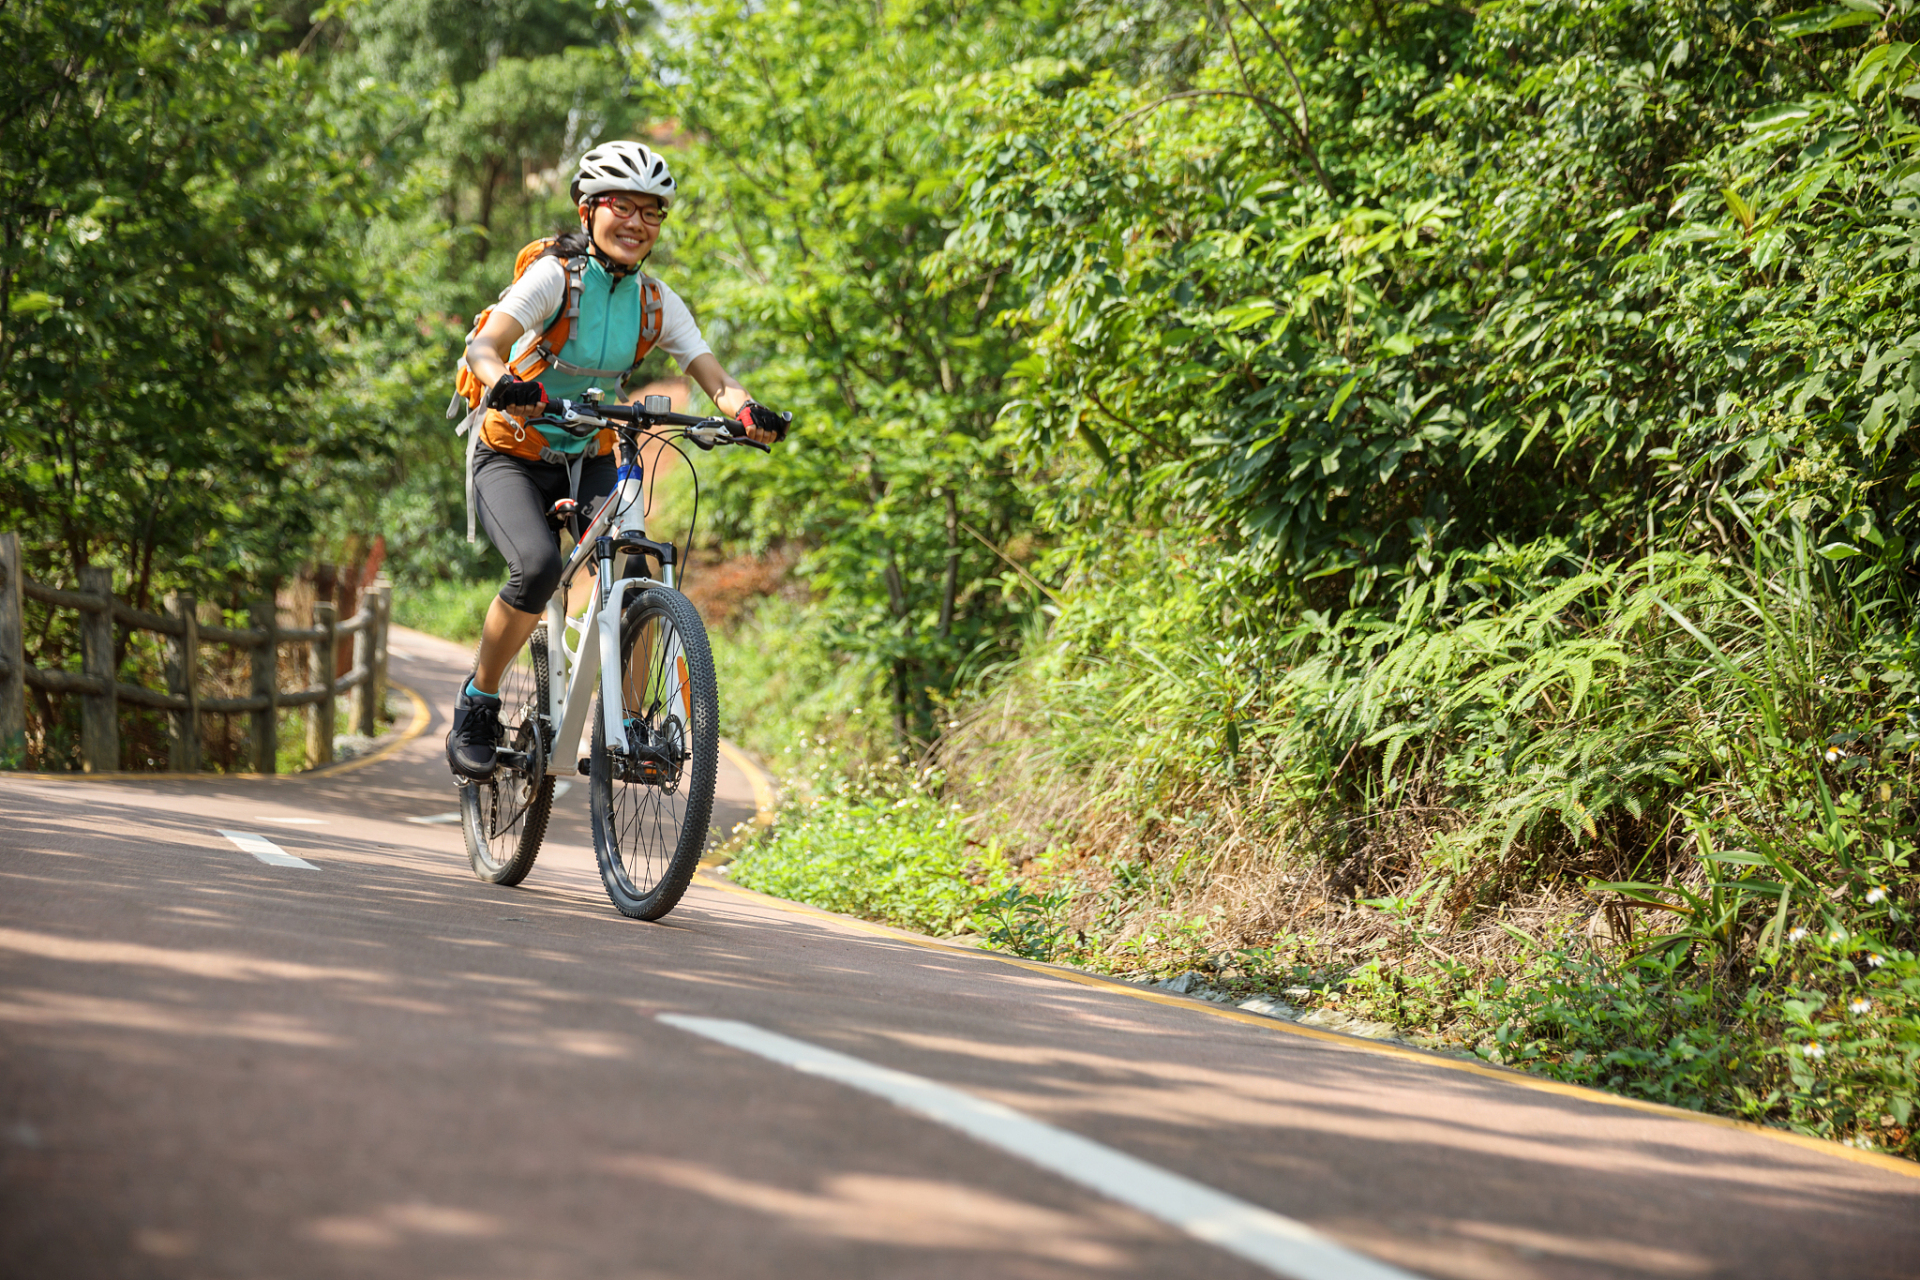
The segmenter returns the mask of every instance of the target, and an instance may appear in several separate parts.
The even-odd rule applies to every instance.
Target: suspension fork
[[[567,646],[567,618],[565,589],[561,587],[549,599],[545,611],[548,657],[548,701],[544,711],[549,725],[556,729],[563,721],[568,686],[572,671],[572,656]]]
[[[609,751],[631,752],[625,729],[623,677],[620,650],[622,635],[622,613],[628,584],[645,579],[629,580],[626,574],[634,557],[626,548],[631,538],[646,539],[643,473],[636,439],[623,430],[618,437],[619,466],[613,498],[617,515],[611,529],[596,540],[598,637],[600,656],[601,701],[604,736]],[[671,583],[671,565],[663,567]]]

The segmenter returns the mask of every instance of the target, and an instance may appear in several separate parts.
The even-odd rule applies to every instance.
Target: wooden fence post
[[[329,763],[333,757],[333,747],[335,710],[333,690],[335,675],[336,630],[335,607],[330,601],[316,600],[313,609],[313,625],[324,633],[324,638],[309,644],[309,684],[323,689],[321,700],[308,706],[306,763],[310,769]]]
[[[382,574],[376,578],[373,589],[377,638],[373,656],[374,660],[372,688],[372,702],[377,714],[384,712],[388,689],[389,631],[391,621],[392,583]]]
[[[201,767],[202,741],[198,692],[198,631],[197,602],[193,593],[171,593],[165,599],[166,615],[184,627],[183,634],[166,638],[168,692],[187,699],[188,709],[170,711],[169,770],[196,773]]]
[[[253,629],[264,632],[264,640],[251,653],[251,697],[266,699],[266,706],[251,713],[251,732],[255,773],[272,774],[277,771],[278,697],[277,664],[277,606],[272,597],[252,603],[250,607],[250,622]]]
[[[375,704],[372,694],[374,656],[377,644],[375,603],[371,593],[361,592],[361,609],[370,615],[365,623],[354,634],[353,668],[363,674],[351,690],[349,708],[352,730],[357,735],[369,738],[377,735]]]
[[[118,771],[120,764],[116,693],[117,666],[115,656],[112,604],[112,569],[90,566],[78,570],[80,591],[99,598],[99,607],[84,609],[81,615],[82,673],[101,683],[103,691],[82,695],[82,769],[89,773]]]
[[[22,563],[17,533],[0,533],[0,768],[24,768],[25,742],[25,688],[24,622],[22,604]]]

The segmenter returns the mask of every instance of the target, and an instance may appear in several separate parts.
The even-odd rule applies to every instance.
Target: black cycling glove
[[[777,442],[784,441],[793,416],[789,413],[777,413],[749,398],[741,407],[736,416],[742,426],[750,426],[772,434]]]
[[[509,373],[504,375],[492,388],[489,399],[490,406],[497,408],[541,408],[549,401],[543,386],[537,381],[521,381]]]

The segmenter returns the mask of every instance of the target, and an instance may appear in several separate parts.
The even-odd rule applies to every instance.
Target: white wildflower
[[[1853,1014],[1864,1014],[1870,1012],[1872,1008],[1871,1001],[1864,999],[1857,999],[1850,1002],[1848,1008]]]
[[[1876,887],[1868,891],[1865,897],[1866,904],[1875,904],[1886,900],[1887,896],[1886,890],[1881,887]]]
[[[1791,943],[1797,943],[1804,940],[1808,935],[1808,930],[1800,927],[1796,927],[1788,934],[1788,941]]]
[[[1884,958],[1876,954],[1870,954],[1867,958],[1868,965],[1872,968],[1880,968],[1885,962]]]
[[[1825,1050],[1819,1044],[1809,1044],[1803,1047],[1804,1056],[1815,1061],[1824,1058],[1825,1054]]]
[[[1835,747],[1829,747],[1825,753],[1825,761],[1829,764],[1834,764],[1844,758],[1844,753]]]
[[[1834,944],[1839,944],[1845,942],[1848,936],[1844,929],[1837,929],[1828,936],[1828,942]]]

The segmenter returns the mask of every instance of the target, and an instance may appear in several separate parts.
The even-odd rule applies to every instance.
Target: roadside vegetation
[[[1912,1155],[1920,1026],[1914,839],[1913,451],[1917,156],[1909,5],[1782,8],[1656,2],[1587,4],[1082,7],[1052,26],[976,10],[958,28],[844,12],[753,15],[756,49],[870,49],[865,59],[767,58],[823,77],[798,89],[688,66],[687,102],[714,138],[844,79],[892,86],[755,133],[793,141],[762,168],[832,211],[810,225],[717,219],[755,275],[714,273],[759,302],[736,340],[815,410],[772,482],[725,486],[729,547],[800,537],[810,609],[772,602],[731,633],[731,724],[796,779],[782,823],[738,852],[736,880],[834,907],[1139,979],[1192,974],[1218,995],[1274,995],[1561,1078]],[[959,297],[979,310],[968,355],[997,355],[989,430],[893,435],[901,395],[938,399],[947,384],[888,351],[890,310],[947,309]],[[862,240],[861,214],[879,196],[940,228],[908,277]],[[910,154],[890,188],[860,157]],[[947,599],[983,628],[958,645]]]
[[[775,828],[733,837],[739,883],[1033,957],[1395,1027],[1418,1041],[1629,1094],[1920,1157],[1920,874],[1916,874],[1915,418],[1920,417],[1920,16],[1911,0],[1792,5],[1688,0],[1054,2],[642,6],[369,0],[307,8],[45,0],[0,9],[14,131],[0,190],[0,526],[21,531],[37,579],[107,562],[145,599],[184,586],[231,609],[314,558],[352,559],[383,535],[402,622],[467,639],[498,577],[491,549],[465,543],[459,447],[441,416],[458,338],[527,239],[567,225],[566,166],[591,140],[636,135],[669,152],[684,189],[651,267],[691,301],[722,360],[801,426],[774,456],[704,455],[698,515],[684,476],[664,482],[656,530],[699,543],[689,587],[717,631],[728,730],[788,780]],[[37,665],[59,666],[78,641],[51,624],[28,638]],[[67,707],[46,703],[38,761],[58,766]]]

